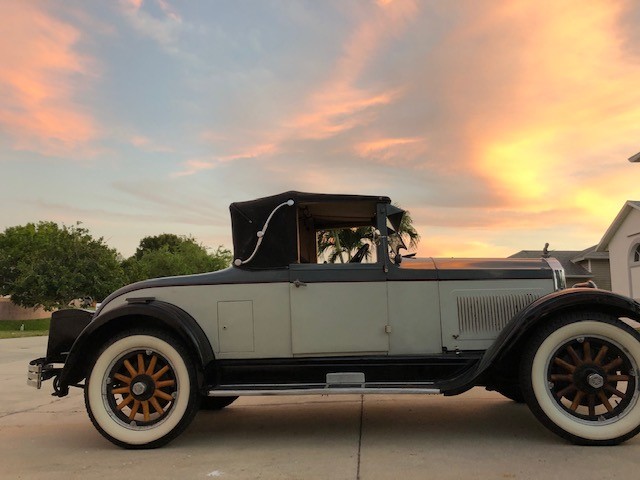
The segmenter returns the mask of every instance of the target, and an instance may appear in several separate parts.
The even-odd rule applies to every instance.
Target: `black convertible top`
[[[345,227],[375,225],[376,207],[379,203],[391,204],[390,197],[335,194],[321,194],[290,191],[279,194],[243,202],[235,202],[230,205],[234,251],[234,265],[247,269],[261,269],[284,268],[298,260],[298,224],[309,218],[314,230]],[[258,249],[256,249],[259,238],[263,238]]]

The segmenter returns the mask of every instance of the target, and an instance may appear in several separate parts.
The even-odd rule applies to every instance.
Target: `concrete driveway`
[[[548,432],[535,420],[526,407],[479,388],[458,397],[426,396],[336,396],[244,397],[221,412],[201,412],[187,431],[167,447],[149,451],[130,451],[119,449],[102,438],[92,426],[85,412],[81,391],[75,388],[67,398],[52,398],[50,381],[40,392],[26,385],[27,362],[45,353],[46,337],[0,340],[0,479],[5,479],[194,479],[220,478],[227,479],[456,479],[463,478],[496,479],[532,478],[549,479],[574,479],[636,478],[640,467],[640,436],[620,446],[604,448],[572,446]]]

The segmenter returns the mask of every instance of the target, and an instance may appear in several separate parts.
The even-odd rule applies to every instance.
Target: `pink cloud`
[[[192,175],[201,171],[213,169],[222,164],[238,160],[268,157],[277,152],[277,146],[273,144],[262,144],[253,146],[247,149],[242,152],[228,155],[215,156],[200,158],[195,158],[187,160],[184,164],[184,169],[180,171],[173,173],[171,177],[179,177]]]
[[[243,140],[231,142],[218,132],[203,134],[203,138],[222,140],[229,145],[227,149],[233,152],[225,157],[189,160],[184,171],[176,173],[172,176],[190,175],[202,170],[213,168],[221,162],[248,158],[247,151],[255,150],[254,143],[271,145],[269,152],[260,152],[250,157],[268,155],[286,150],[285,145],[292,142],[327,140],[371,123],[378,117],[380,108],[396,101],[402,94],[402,87],[385,88],[379,87],[364,88],[358,85],[364,70],[377,54],[384,42],[400,34],[417,10],[417,3],[411,0],[382,1],[372,8],[356,11],[353,32],[345,41],[341,55],[337,58],[326,81],[311,88],[304,98],[297,102],[300,106],[297,112],[248,136],[248,147]]]
[[[358,19],[351,36],[346,39],[342,54],[337,60],[328,80],[311,92],[305,102],[303,111],[285,124],[293,131],[292,135],[301,138],[321,139],[330,137],[368,123],[375,117],[375,108],[391,103],[401,95],[401,88],[385,89],[366,89],[357,85],[364,69],[379,51],[382,44],[387,40],[399,34],[418,10],[415,1],[398,0],[384,2]]]
[[[142,151],[148,152],[165,153],[174,151],[173,148],[166,145],[161,144],[148,137],[141,135],[134,135],[129,138],[129,142],[138,149]]]
[[[407,165],[417,160],[422,159],[427,152],[427,144],[425,139],[421,137],[403,137],[399,138],[381,138],[369,141],[357,143],[354,147],[356,154],[363,158],[369,159],[385,165]]]
[[[133,28],[141,34],[154,40],[169,52],[174,53],[178,52],[176,46],[183,23],[182,18],[172,6],[167,2],[163,0],[152,0],[160,9],[163,15],[157,16],[151,15],[144,7],[146,3],[142,0],[121,0],[120,4],[123,14]]]
[[[82,87],[82,81],[89,77],[88,60],[73,50],[80,38],[80,32],[75,28],[52,17],[32,2],[6,2],[3,7],[3,14],[0,18],[0,30],[4,33],[0,38],[0,62],[3,66],[0,77],[0,128],[6,132],[14,149],[33,151],[52,156],[78,157],[94,154],[91,143],[98,136],[98,129],[93,118],[75,98],[76,90]]]

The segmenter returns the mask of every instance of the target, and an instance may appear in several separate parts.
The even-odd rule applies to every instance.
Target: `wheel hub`
[[[606,373],[599,366],[592,364],[585,364],[578,366],[574,373],[574,383],[579,390],[588,393],[594,393],[603,387],[605,383]]]
[[[132,393],[138,396],[139,396],[145,393],[147,389],[147,385],[143,382],[137,382],[133,384],[132,389]]]
[[[588,375],[587,379],[587,383],[592,387],[596,389],[597,389],[601,388],[604,384],[604,379],[602,375],[595,373],[593,373]]]
[[[153,397],[156,389],[156,384],[154,380],[151,376],[145,374],[141,374],[133,378],[131,385],[131,393],[134,399],[141,401],[145,401]]]

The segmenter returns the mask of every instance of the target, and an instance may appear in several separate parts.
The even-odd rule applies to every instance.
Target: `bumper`
[[[61,310],[53,313],[51,321],[46,356],[30,361],[28,367],[27,384],[38,389],[42,387],[42,382],[58,376],[61,372],[76,339],[90,322],[94,312],[85,310]],[[57,384],[54,380],[54,389],[58,392]]]
[[[42,386],[42,382],[58,375],[62,369],[61,367],[57,367],[53,364],[46,363],[46,359],[43,357],[31,361],[28,366],[27,385],[40,389]]]
[[[28,370],[27,385],[40,389],[42,384],[42,375],[43,367],[42,363],[37,363],[40,359],[34,360],[29,364]]]

